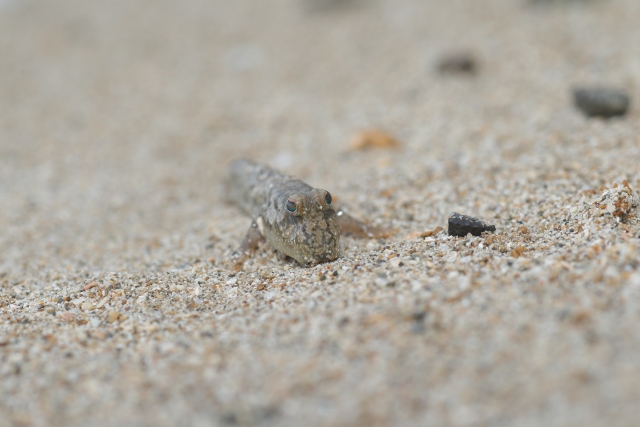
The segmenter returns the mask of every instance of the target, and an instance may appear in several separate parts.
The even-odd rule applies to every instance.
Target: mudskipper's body
[[[245,254],[256,246],[259,239],[265,238],[273,248],[307,266],[334,260],[340,256],[340,247],[339,243],[341,231],[349,232],[368,237],[380,237],[384,234],[379,229],[370,227],[333,207],[331,194],[325,190],[313,188],[301,181],[284,175],[270,168],[243,159],[232,162],[227,192],[230,200],[252,218],[253,222],[243,242],[241,250]]]

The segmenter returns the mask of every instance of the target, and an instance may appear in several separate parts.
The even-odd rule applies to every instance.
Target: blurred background
[[[469,178],[459,182],[449,167],[462,168],[477,160],[487,171],[521,163],[533,167],[571,160],[556,141],[582,137],[584,119],[571,105],[571,87],[580,84],[610,84],[637,95],[640,60],[637,49],[640,3],[630,0],[485,0],[481,1],[341,0],[201,1],[53,1],[3,0],[0,4],[0,216],[4,271],[24,272],[45,264],[116,270],[143,248],[150,251],[169,235],[185,236],[197,230],[237,236],[236,210],[226,207],[221,184],[230,160],[244,156],[263,162],[336,193],[338,199],[374,203],[378,195],[364,195],[369,182],[384,187],[383,178],[405,172],[410,180],[435,171],[443,180],[420,197],[470,185]],[[353,150],[348,141],[361,129],[381,129],[401,143],[397,150]],[[457,205],[454,200],[438,211],[423,209],[409,216],[424,223],[438,221]],[[473,72],[437,68],[451,56],[471,58]],[[386,205],[355,213],[393,216],[394,199]],[[623,127],[620,135],[634,134]],[[632,109],[630,121],[638,120]]]
[[[119,251],[136,238],[149,241],[173,231],[183,234],[190,227],[215,227],[204,218],[222,205],[221,180],[231,159],[245,155],[317,184],[343,191],[356,183],[372,165],[415,171],[441,168],[444,161],[493,150],[499,165],[502,151],[524,153],[535,148],[535,139],[582,121],[570,104],[571,85],[604,81],[636,93],[640,64],[636,38],[640,3],[631,0],[567,1],[473,0],[433,1],[383,0],[157,1],[54,1],[2,0],[0,8],[0,218],[6,231],[0,237],[9,248],[26,242],[33,233],[54,238],[41,240],[35,251],[72,254],[102,247]],[[355,131],[369,128],[383,129],[402,142],[402,149],[383,154],[349,153],[348,142]],[[463,52],[475,59],[476,72],[450,76],[435,70],[443,57]],[[4,255],[5,266],[24,261],[19,251]],[[108,267],[97,258],[84,260],[99,269]],[[127,234],[112,230],[127,227]]]

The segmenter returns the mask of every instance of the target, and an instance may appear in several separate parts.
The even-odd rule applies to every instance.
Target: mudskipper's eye
[[[329,192],[325,192],[325,201],[327,205],[331,204],[332,200],[332,197],[330,193]]]
[[[289,212],[295,212],[297,208],[297,206],[295,202],[291,200],[288,200],[286,203],[286,207]]]

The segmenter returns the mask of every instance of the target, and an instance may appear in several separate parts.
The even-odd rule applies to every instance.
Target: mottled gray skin
[[[334,207],[325,202],[326,191],[313,188],[301,181],[281,174],[272,169],[241,158],[233,162],[230,168],[230,177],[227,190],[228,198],[253,219],[259,228],[260,232],[273,247],[302,264],[308,266],[336,259],[340,254],[340,227]],[[294,213],[288,211],[286,205],[288,200],[295,201],[297,208]]]

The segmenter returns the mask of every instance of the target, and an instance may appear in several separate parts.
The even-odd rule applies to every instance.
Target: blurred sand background
[[[231,426],[620,426],[635,425],[640,415],[640,243],[636,207],[620,222],[598,200],[624,178],[634,190],[640,187],[640,112],[633,106],[627,117],[605,121],[585,118],[571,105],[571,87],[581,84],[612,84],[640,100],[640,3],[636,0],[550,1],[483,0],[421,1],[400,0],[142,1],[36,1],[0,0],[0,426]],[[399,231],[387,240],[342,239],[344,258],[308,269],[280,260],[266,246],[238,273],[227,262],[250,222],[224,201],[222,182],[230,160],[243,156],[264,162],[329,191],[354,215]],[[444,231],[421,239],[417,234],[443,227],[452,211],[480,217],[499,228],[492,238],[449,238]],[[348,151],[351,134],[365,128],[383,128],[402,142],[398,150]],[[476,76],[447,76],[433,71],[440,55],[457,50],[471,51],[480,63]]]

